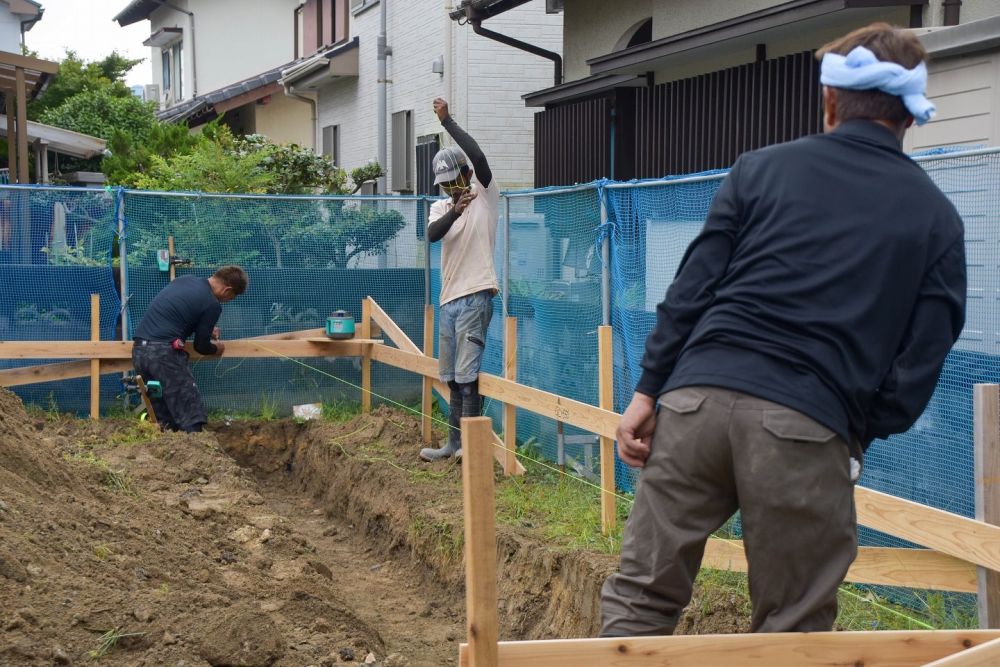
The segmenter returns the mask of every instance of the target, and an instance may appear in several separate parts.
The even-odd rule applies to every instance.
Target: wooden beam
[[[508,475],[513,474],[518,462],[516,454],[517,418],[517,406],[505,403],[503,417],[504,474]],[[504,378],[516,382],[518,369],[517,352],[518,343],[517,334],[517,317],[507,317],[505,320],[504,339]]]
[[[16,67],[16,133],[17,155],[17,183],[24,184],[29,184],[27,114],[26,110],[27,92],[25,84],[24,71],[23,67]],[[26,226],[26,233],[30,238],[30,233]],[[25,219],[24,222],[27,227],[29,220]],[[8,145],[11,140],[8,136]]]
[[[169,282],[173,282],[176,277],[176,268],[174,264],[175,250],[175,243],[174,238],[171,234],[168,238],[168,254],[169,268],[168,270]]]
[[[497,550],[495,520],[495,494],[492,449],[492,420],[486,416],[461,419],[463,459],[462,464],[466,582],[466,623],[468,642],[468,664],[472,667],[497,667],[498,615],[497,574]]]
[[[450,401],[450,388],[438,379],[437,360],[431,355],[422,355],[414,342],[406,335],[374,300],[369,297],[373,323],[379,325],[390,340],[400,349],[430,359],[433,364],[434,372],[421,375],[426,378],[431,378],[433,390],[438,392],[446,402]],[[493,436],[495,457],[501,465],[505,465],[504,442],[495,432]],[[521,475],[525,474],[526,470],[522,464],[515,457],[516,467],[512,474]],[[433,305],[426,308],[431,308],[433,313]],[[431,350],[433,345],[431,340]]]
[[[505,667],[677,667],[819,667],[863,665],[867,667],[916,667],[999,638],[1000,632],[993,630],[936,630],[932,631],[893,631],[710,635],[503,642],[499,643],[499,661]],[[460,666],[470,665],[468,645],[460,646]]]
[[[238,339],[239,340],[265,341],[270,340],[303,340],[315,338],[320,338],[325,336],[325,328],[316,328],[312,329],[298,330],[281,333],[257,336]]]
[[[926,665],[924,667],[995,667],[1000,664],[1000,638],[985,643],[940,659]]]
[[[380,341],[360,339],[314,342],[306,340],[265,340],[239,339],[226,342],[225,357],[302,357],[343,356],[362,356],[367,349],[380,346]],[[132,341],[0,341],[0,359],[131,359]],[[193,358],[201,357],[189,342],[186,348]]]
[[[88,376],[91,371],[91,362],[86,360],[36,365],[0,370],[0,386],[7,387],[21,386],[30,384],[79,378]],[[101,362],[100,369],[101,374],[123,372],[132,368],[131,360],[121,359],[117,360],[105,360]]]
[[[433,379],[422,375],[422,399],[421,403],[422,421],[421,431],[423,444],[430,444],[433,439],[432,421],[433,399]],[[427,304],[424,308],[423,335],[423,352],[425,356],[433,357],[434,347],[434,321],[435,317],[433,305]],[[395,342],[395,339],[387,334],[389,338]],[[397,346],[403,347],[397,342]]]
[[[58,74],[59,66],[58,62],[44,60],[32,57],[20,55],[9,52],[0,52],[0,65],[6,65],[51,74]]]
[[[976,567],[960,559],[924,549],[860,547],[857,557],[848,572],[845,580],[854,583],[961,592],[976,592]],[[748,572],[743,541],[718,538],[709,538],[701,566],[711,569],[736,572]]]
[[[371,409],[371,362],[372,360],[370,348],[365,350],[362,358],[361,375],[362,384],[361,399],[361,413],[370,413]],[[370,338],[371,326],[371,307],[372,301],[370,297],[366,297],[362,302],[362,311],[360,332],[361,338]]]
[[[15,99],[14,95],[8,93],[5,97],[6,125],[8,152],[7,169],[8,167],[8,180],[11,184],[16,182],[16,143],[13,139],[16,137],[15,122]]]
[[[613,438],[620,415],[594,406],[530,387],[482,372],[479,377],[481,394],[581,428],[597,434]],[[381,345],[372,350],[373,359],[426,376],[437,377],[437,360],[423,355]],[[0,359],[4,355],[0,347]]]
[[[608,535],[616,528],[616,495],[614,439],[601,435],[600,440],[602,534]],[[604,409],[614,412],[613,381],[613,343],[611,326],[599,326],[598,331],[599,363],[599,406]]]
[[[976,519],[992,525],[1000,525],[1000,384],[975,384],[973,393],[974,407],[975,509]],[[977,576],[978,581],[977,594],[979,623],[981,628],[1000,628],[1000,573],[980,567]]]
[[[990,525],[952,513],[858,486],[854,489],[858,523],[975,564],[1000,571],[1000,527]]]
[[[99,359],[90,359],[90,419],[97,420],[100,416],[100,365],[101,363]],[[91,294],[91,341],[100,341],[100,298],[99,294]]]

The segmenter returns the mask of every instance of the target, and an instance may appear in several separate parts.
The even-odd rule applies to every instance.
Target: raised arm
[[[447,102],[441,98],[436,98],[433,103],[435,112],[445,129],[466,155],[471,162],[476,177],[484,187],[488,187],[492,182],[493,176],[485,155],[476,141],[464,130],[458,124],[451,116]]]

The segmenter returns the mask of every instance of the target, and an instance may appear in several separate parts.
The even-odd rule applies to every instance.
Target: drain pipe
[[[378,161],[384,174],[378,178],[378,194],[387,194],[385,172],[387,165],[387,71],[386,63],[387,57],[392,51],[387,47],[386,27],[387,23],[387,6],[388,0],[380,0],[380,26],[377,41],[377,81],[378,85],[377,94],[377,139]]]
[[[943,26],[952,26],[959,25],[962,0],[943,0],[942,5],[944,13],[943,19]]]
[[[471,5],[467,10],[468,20],[476,34],[553,61],[554,65],[554,85],[560,85],[562,81],[562,58],[559,54],[505,35],[483,28],[481,24],[482,19],[474,14]]]
[[[153,0],[161,6],[166,7],[185,14],[188,16],[190,25],[191,51],[192,89],[191,98],[197,97],[198,90],[197,83],[197,69],[196,50],[195,27],[195,18],[194,13],[164,0]]]

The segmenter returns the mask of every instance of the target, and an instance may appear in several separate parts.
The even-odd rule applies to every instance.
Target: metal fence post
[[[424,246],[424,278],[425,282],[424,295],[424,306],[431,305],[431,247],[427,229],[429,222],[430,207],[431,205],[429,198],[424,197],[421,202],[424,207],[424,215],[422,223],[424,226],[423,232]]]
[[[125,228],[124,199],[124,188],[118,188],[115,197],[116,206],[117,229],[119,240],[119,261],[121,312],[120,310],[122,341],[127,341],[131,340],[129,328],[130,317],[129,310],[127,256],[127,249]]]
[[[605,193],[600,187],[597,191],[600,201],[600,228],[603,235],[601,246],[601,261],[602,265],[601,274],[602,323],[605,327],[611,325],[611,314],[610,273],[609,260],[610,252],[609,245],[610,237],[606,230],[608,219]]]
[[[504,255],[503,278],[503,293],[502,297],[503,317],[506,318],[509,314],[509,308],[508,303],[510,296],[510,235],[511,231],[510,212],[510,198],[504,195]]]

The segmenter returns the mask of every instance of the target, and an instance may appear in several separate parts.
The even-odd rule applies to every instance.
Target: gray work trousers
[[[641,475],[634,506],[624,530],[620,572],[611,575],[602,587],[602,637],[671,634],[684,607],[688,605],[707,539],[739,509],[749,570],[749,588],[752,605],[751,632],[830,631],[837,615],[837,591],[858,551],[853,486],[846,443],[831,430],[795,410],[736,391],[710,387],[686,387],[661,396],[651,453]]]

